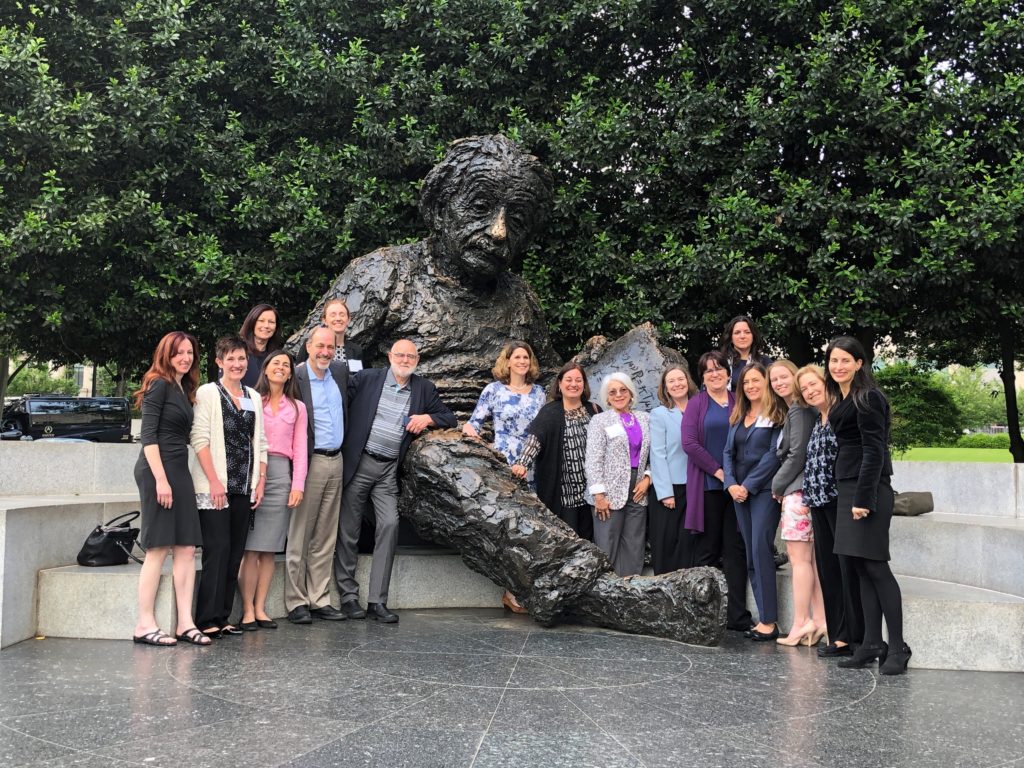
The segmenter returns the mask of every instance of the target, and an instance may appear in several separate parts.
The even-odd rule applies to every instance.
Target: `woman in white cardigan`
[[[593,496],[595,510],[594,543],[609,556],[616,573],[621,576],[639,574],[643,566],[646,525],[646,495],[652,481],[647,467],[650,445],[649,414],[631,410],[637,398],[635,385],[626,373],[616,372],[607,376],[601,386],[600,399],[608,409],[592,418],[588,427],[586,459],[586,476],[589,493]]]
[[[268,451],[264,431],[261,398],[255,390],[240,384],[247,368],[247,347],[239,337],[224,337],[216,343],[216,361],[223,373],[220,381],[200,386],[196,393],[195,414],[191,434],[191,442],[199,464],[192,469],[203,539],[202,566],[197,593],[196,622],[204,634],[212,638],[242,633],[229,620],[237,587],[238,573],[253,509],[261,502],[264,490]]]

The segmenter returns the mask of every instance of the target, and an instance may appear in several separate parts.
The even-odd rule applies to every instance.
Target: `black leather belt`
[[[314,449],[314,454],[323,456],[328,457],[334,457],[341,453],[342,449],[340,447],[332,450],[320,449]]]
[[[367,450],[364,450],[363,453],[368,456],[380,462],[384,462],[384,463],[396,461],[398,457],[389,457],[381,455],[371,452]]]

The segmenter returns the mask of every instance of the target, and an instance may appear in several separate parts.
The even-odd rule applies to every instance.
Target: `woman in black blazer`
[[[881,674],[903,674],[912,652],[902,638],[902,600],[900,588],[889,566],[889,529],[893,511],[894,496],[890,483],[892,467],[888,446],[891,418],[889,404],[864,363],[866,358],[863,346],[855,338],[844,336],[833,340],[826,351],[827,368],[826,385],[833,404],[828,416],[839,446],[835,469],[838,491],[835,554],[848,556],[859,581],[864,617],[864,641],[852,656],[841,660],[838,665],[847,668],[861,668],[879,658]],[[881,627],[884,615],[890,644],[882,642]]]

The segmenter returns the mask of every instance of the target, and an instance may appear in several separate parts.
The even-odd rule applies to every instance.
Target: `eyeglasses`
[[[612,397],[622,395],[631,395],[630,391],[626,388],[611,388],[607,390],[607,395]]]
[[[391,352],[389,354],[391,358],[398,360],[402,360],[413,361],[417,360],[419,356],[418,353],[401,353]]]

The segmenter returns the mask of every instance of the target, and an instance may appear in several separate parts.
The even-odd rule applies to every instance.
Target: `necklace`
[[[233,392],[226,386],[221,382],[222,387],[228,394],[237,399],[241,399],[243,395],[242,387],[239,384],[239,390],[237,394]]]
[[[634,414],[630,412],[620,413],[620,417],[624,426],[627,427],[632,427],[636,425],[636,420]]]

